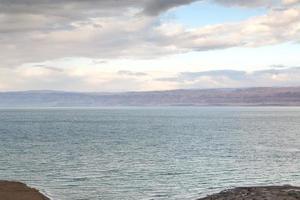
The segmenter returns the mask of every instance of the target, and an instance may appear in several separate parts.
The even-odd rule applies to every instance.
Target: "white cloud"
[[[29,88],[33,90],[54,90],[77,91],[102,91],[106,92],[133,91],[171,90],[172,89],[207,88],[225,88],[248,87],[294,86],[300,86],[300,67],[291,68],[285,67],[277,68],[271,68],[267,70],[255,71],[249,72],[245,71],[227,70],[206,71],[198,72],[182,72],[178,74],[170,75],[166,72],[160,71],[155,72],[151,71],[144,72],[138,71],[104,71],[100,68],[80,67],[65,68],[58,70],[54,67],[42,66],[24,66],[13,69],[0,69],[1,76],[0,77],[0,90],[4,91],[11,90],[28,90]]]
[[[232,6],[249,7],[270,7],[275,5],[279,2],[275,0],[214,0],[215,2],[228,6]]]
[[[189,29],[183,25],[172,22],[165,22],[160,18],[160,14],[176,7],[196,2],[198,0],[146,0],[136,1],[132,0],[116,1],[92,0],[81,1],[75,0],[0,0],[0,61],[0,90],[47,89],[82,90],[113,90],[118,91],[131,90],[171,89],[193,85],[222,87],[228,85],[236,85],[240,81],[229,79],[226,75],[216,79],[209,76],[203,76],[198,80],[184,80],[183,83],[171,81],[162,83],[158,78],[166,78],[165,76],[131,70],[129,65],[119,70],[107,72],[99,68],[87,68],[82,65],[65,68],[58,65],[33,67],[24,64],[29,63],[56,60],[60,58],[85,57],[103,60],[120,60],[125,59],[144,60],[190,52],[205,51],[238,47],[253,48],[290,42],[295,43],[300,42],[300,7],[294,6],[299,0],[282,0],[283,8],[275,10],[273,6],[279,6],[278,1],[269,0],[265,1],[257,0],[253,1],[237,0],[233,1],[221,0],[211,0],[217,3],[227,6],[256,7],[264,6],[270,8],[267,14],[255,17],[236,23],[226,23]],[[270,79],[274,81],[285,80],[286,76],[274,74]],[[291,73],[287,76],[295,78]],[[269,75],[265,79],[269,82]]]
[[[291,5],[295,4],[300,3],[300,0],[282,0],[283,5]]]
[[[177,47],[180,48],[190,50],[197,50],[201,51],[204,50],[217,49],[240,46],[251,47],[263,46],[288,42],[297,42],[300,38],[299,30],[300,28],[300,9],[296,8],[292,8],[284,10],[272,10],[266,15],[252,18],[248,20],[238,23],[222,24],[209,26],[188,30],[183,30],[172,35],[172,37],[177,43]]]
[[[159,81],[166,82],[171,82],[176,83],[178,88],[231,88],[254,87],[272,87],[276,86],[280,87],[289,86],[300,86],[300,67],[295,67],[293,68],[273,69],[257,71],[248,72],[244,71],[226,70],[213,71],[197,72],[183,72],[174,77],[170,77],[158,79]]]
[[[272,10],[264,16],[254,17],[238,23],[228,23],[208,26],[192,29],[187,29],[183,26],[179,24],[167,23],[160,22],[156,17],[143,16],[135,17],[125,17],[121,19],[115,17],[101,18],[94,18],[87,21],[79,21],[71,23],[71,28],[62,30],[40,31],[32,31],[21,33],[4,34],[0,46],[3,52],[0,56],[2,66],[16,65],[22,63],[48,60],[67,57],[88,57],[104,59],[109,58],[152,58],[165,55],[196,51],[204,51],[216,49],[222,49],[234,47],[256,47],[291,42],[298,42],[300,39],[300,8],[289,8],[282,10]]]

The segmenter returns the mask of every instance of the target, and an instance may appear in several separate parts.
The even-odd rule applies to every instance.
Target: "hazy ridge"
[[[0,106],[3,107],[91,107],[114,106],[187,106],[191,105],[198,106],[257,106],[271,106],[275,105],[282,106],[296,106],[300,105],[300,87],[265,88],[254,88],[232,89],[206,89],[184,90],[159,91],[143,92],[106,93],[98,93],[92,92],[88,93],[76,92],[50,91],[34,91],[12,92],[0,92]]]

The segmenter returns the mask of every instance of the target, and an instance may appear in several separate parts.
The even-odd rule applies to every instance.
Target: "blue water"
[[[210,193],[236,186],[264,185],[277,184],[289,184],[300,185],[300,108],[223,108],[171,107],[169,108],[114,108],[92,109],[0,109],[0,179],[11,180],[19,180],[40,189],[55,200],[104,200],[181,199],[185,200],[196,199]]]

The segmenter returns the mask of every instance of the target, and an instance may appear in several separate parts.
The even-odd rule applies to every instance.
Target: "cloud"
[[[202,77],[206,76],[215,77],[226,76],[233,80],[242,80],[245,78],[246,74],[247,73],[243,71],[229,70],[215,70],[217,71],[213,71],[197,72],[187,72],[181,73],[180,77],[181,76],[184,79],[188,78],[189,79],[194,79],[194,80],[198,78],[198,77]]]
[[[297,4],[300,3],[300,1],[298,0],[250,0],[213,0],[213,2],[226,6],[231,7],[237,7],[250,8],[265,7],[263,8],[277,9],[279,8],[292,6]]]
[[[288,68],[284,65],[273,65],[269,67],[272,68],[277,69],[281,69]]]
[[[198,51],[204,51],[240,47],[256,47],[283,43],[300,41],[300,9],[296,7],[289,7],[281,9],[270,9],[266,15],[251,18],[247,20],[235,23],[226,23],[190,29],[180,24],[164,22],[159,15],[170,9],[200,1],[202,0],[124,0],[120,1],[106,0],[0,0],[0,47],[1,51],[0,58],[0,68],[7,68],[16,67],[26,63],[39,62],[69,57],[87,57],[101,60],[125,58],[134,59],[151,59],[163,56]],[[253,1],[237,0],[233,1],[219,0],[210,0],[226,6],[241,6],[245,7],[266,6],[276,1]],[[288,5],[294,4],[297,0],[283,0],[283,4]]]
[[[288,86],[300,86],[300,67],[296,67],[290,68],[286,67],[283,69],[271,69],[251,72],[230,70],[209,71],[201,72],[183,72],[174,77],[159,78],[158,81],[167,82],[171,82],[176,85],[180,88],[229,88],[252,87],[268,87],[281,86],[279,87]]]
[[[132,0],[121,0],[123,1],[115,0],[43,0],[0,0],[0,10],[1,14],[5,16],[9,16],[20,15],[24,17],[31,17],[46,16],[50,18],[56,17],[57,22],[67,20],[65,21],[71,20],[72,21],[80,19],[81,20],[100,16],[104,17],[111,16],[119,16],[131,14],[132,15],[138,14],[149,15],[158,15],[163,12],[172,8],[198,1],[200,0],[138,0],[140,1]]]
[[[171,8],[177,7],[182,5],[186,5],[191,3],[199,1],[200,0],[153,0],[151,1],[147,1],[145,5],[144,10],[143,12],[148,15],[157,15],[165,11],[165,10],[169,10]]]
[[[40,68],[52,71],[58,72],[62,72],[65,71],[61,68],[50,66],[39,64],[37,65],[33,65],[33,67]]]
[[[167,55],[196,51],[204,51],[237,47],[256,47],[291,42],[298,42],[300,39],[300,8],[289,8],[281,10],[272,10],[267,14],[262,16],[254,17],[244,21],[235,23],[227,23],[189,29],[179,24],[171,23],[164,23],[158,18],[150,16],[139,16],[133,17],[127,16],[121,17],[93,18],[86,21],[80,21],[72,22],[69,27],[64,29],[44,30],[17,31],[17,32],[2,33],[0,47],[2,51],[0,58],[2,61],[1,65],[6,66],[19,65],[23,63],[42,61],[67,57],[87,57],[99,59],[123,58],[140,59],[147,59]]]
[[[25,66],[27,67],[20,67],[12,69],[4,68],[0,68],[0,91],[23,90],[28,90],[32,89],[37,90],[43,90],[48,88],[51,89],[57,89],[62,88],[66,90],[78,90],[89,87],[79,76],[75,76],[67,73],[60,70],[54,70],[50,68],[40,67],[31,67]]]
[[[248,19],[248,20],[237,23],[229,23],[214,25],[187,30],[183,28],[181,29],[178,28],[176,32],[168,34],[169,30],[172,30],[172,26],[165,25],[161,26],[161,34],[165,36],[165,41],[169,41],[168,45],[172,45],[179,50],[194,51],[203,51],[217,49],[221,49],[233,47],[255,47],[271,45],[289,42],[298,42],[300,38],[299,30],[300,26],[300,8],[288,8],[290,9],[278,10],[273,10],[265,15]]]
[[[255,87],[269,87],[296,86],[300,86],[300,67],[289,67],[283,66],[280,68],[274,68],[258,71],[246,72],[248,71],[228,70],[202,71],[200,72],[182,72],[176,75],[170,76],[166,73],[162,72],[154,72],[148,71],[144,72],[138,71],[104,71],[100,68],[94,67],[64,67],[63,70],[56,70],[56,68],[40,65],[42,66],[23,66],[12,69],[0,68],[0,91],[19,90],[56,90],[79,91],[96,91],[109,92],[132,91],[145,91],[160,90],[210,88],[232,88]]]
[[[154,19],[158,15],[172,8],[198,1],[199,0],[141,0],[137,1],[133,0],[124,0],[120,1],[112,0],[42,0],[0,0],[0,34],[9,33],[7,34],[22,33],[31,31],[35,34],[54,31],[68,31],[76,29],[79,26],[91,25],[95,28],[100,28],[103,26],[98,23],[94,23],[93,19],[113,19],[115,23],[124,18],[140,18],[150,16]]]
[[[140,72],[135,72],[124,70],[120,71],[118,71],[119,76],[120,75],[127,76],[138,76],[136,77],[142,76],[146,76],[147,74],[148,73]]]
[[[69,67],[62,67],[58,68],[42,64],[40,65],[26,65],[10,69],[8,68],[0,68],[0,91],[45,90],[83,91],[96,91],[111,92],[132,91],[153,90],[157,90],[158,88],[165,89],[169,89],[168,84],[160,85],[158,86],[156,81],[152,81],[152,75],[144,72],[134,71],[104,71],[100,68],[94,67],[77,66]]]
[[[249,7],[270,7],[275,5],[278,4],[278,1],[274,0],[213,0],[217,3],[227,6],[232,6]]]
[[[300,0],[282,0],[283,5],[289,5],[287,6],[291,5],[294,5],[300,3]]]

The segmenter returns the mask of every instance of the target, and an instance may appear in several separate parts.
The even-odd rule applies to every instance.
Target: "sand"
[[[283,186],[278,186],[256,187],[241,187],[229,190],[226,190],[217,194],[216,194],[199,199],[200,200],[300,200],[300,187],[294,187],[292,186],[287,185]]]
[[[6,181],[0,181],[0,200],[50,200],[50,199],[41,194],[39,191],[33,188],[31,188],[22,183],[18,182]]]

